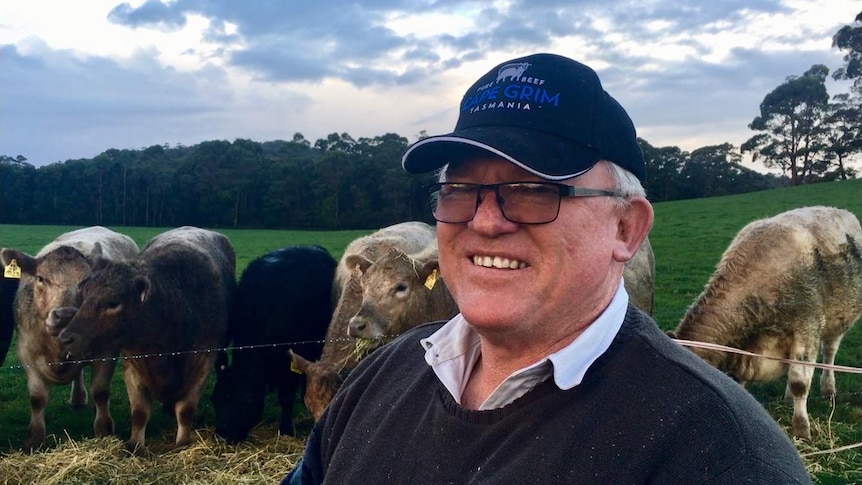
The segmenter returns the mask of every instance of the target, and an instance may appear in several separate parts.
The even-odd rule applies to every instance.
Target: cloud
[[[185,14],[158,0],[148,0],[139,7],[133,8],[130,4],[126,3],[119,4],[109,12],[107,17],[110,22],[134,28],[143,27],[153,27],[169,31],[182,29],[186,24],[186,18]]]
[[[630,63],[633,47],[655,45],[660,37],[672,39],[673,47],[666,39],[660,47],[688,51],[688,56],[706,56],[716,50],[714,36],[737,29],[735,25],[765,30],[764,16],[790,13],[781,0],[703,2],[699,0],[672,2],[608,2],[596,0],[579,2],[574,9],[570,1],[554,0],[513,1],[498,7],[476,2],[430,2],[386,0],[359,3],[340,1],[310,3],[177,0],[169,3],[149,0],[135,9],[124,3],[111,10],[110,19],[134,27],[161,26],[182,26],[187,15],[197,15],[210,20],[207,40],[221,45],[229,65],[253,73],[257,79],[272,82],[320,82],[326,79],[340,79],[359,87],[400,85],[420,78],[423,73],[457,69],[465,62],[495,58],[494,53],[505,52],[513,55],[547,49],[559,39],[575,38],[583,45],[583,57],[598,57],[597,61]],[[430,34],[399,34],[389,27],[392,19],[426,15],[472,16],[472,28],[453,33],[428,25]],[[812,33],[798,29],[775,40],[790,45],[797,44]],[[227,36],[228,25],[236,30]]]
[[[643,137],[655,145],[674,144],[690,150],[697,144],[739,143],[752,134],[747,128],[764,96],[791,75],[798,75],[817,62],[833,69],[842,64],[840,52],[831,48],[831,36],[856,16],[859,6],[848,0],[729,0],[717,2],[653,0],[608,2],[604,0],[518,0],[491,3],[472,0],[395,0],[303,2],[241,2],[233,0],[147,0],[136,5],[108,1],[88,10],[90,18],[69,20],[85,32],[97,21],[102,39],[76,51],[73,34],[62,37],[64,42],[2,37],[5,25],[0,25],[3,65],[0,71],[4,153],[16,150],[38,162],[42,153],[88,156],[110,147],[135,147],[154,143],[247,137],[261,142],[302,132],[307,138],[345,131],[356,137],[392,132],[410,136],[424,129],[432,134],[451,130],[463,90],[486,70],[507,59],[537,51],[556,52],[585,62],[597,70],[607,90],[627,108]],[[91,50],[110,45],[118,38],[135,46],[121,51]],[[826,5],[848,14],[824,13]],[[58,26],[50,23],[46,37]]]
[[[69,154],[65,158],[91,157],[108,148],[136,148],[160,143],[239,137],[242,131],[232,128],[238,119],[251,118],[246,126],[254,126],[255,100],[242,100],[233,90],[224,69],[213,65],[191,72],[182,72],[155,62],[156,53],[144,49],[122,62],[111,58],[95,56],[82,57],[68,50],[55,50],[40,41],[31,41],[23,51],[12,44],[0,46],[3,68],[0,72],[0,103],[3,107],[3,128],[0,139],[4,154],[22,154],[38,165],[58,161],[57,153]],[[307,104],[306,98],[288,93],[282,99],[291,101],[299,113]]]

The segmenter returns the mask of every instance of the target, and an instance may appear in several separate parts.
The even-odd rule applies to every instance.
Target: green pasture
[[[825,183],[730,196],[655,204],[656,220],[650,237],[656,258],[656,294],[655,317],[661,329],[673,329],[703,288],[721,255],[738,230],[750,221],[802,206],[825,205],[848,209],[862,219],[862,180]],[[814,436],[809,443],[796,441],[798,448],[804,454],[862,442],[862,374],[837,373],[838,397],[834,403],[819,397],[819,374],[817,370],[809,404]],[[275,248],[300,244],[321,244],[338,259],[350,241],[371,231],[317,231],[237,230],[214,228],[230,238],[236,249],[238,277],[250,261]],[[24,373],[18,366],[14,345],[0,368],[0,453],[21,447],[29,420],[29,404]],[[67,405],[69,386],[60,386],[53,389],[46,415],[48,433],[61,442],[68,436],[81,441],[92,436],[93,409],[73,412]],[[846,451],[804,457],[817,483],[839,483],[862,482],[862,447]],[[0,226],[0,247],[16,247],[32,254],[59,234],[78,227],[4,225]],[[783,401],[784,384],[784,380],[748,387],[785,429],[789,429],[792,407]],[[120,439],[128,438],[130,423],[122,373],[118,368],[112,392],[112,412]],[[858,324],[846,336],[838,353],[837,364],[862,368],[862,324]],[[175,426],[172,417],[155,411],[148,429],[147,441],[173,441]],[[153,236],[169,228],[111,227],[117,231],[129,235],[142,246]],[[202,401],[197,423],[200,428],[210,428],[214,420],[207,394]],[[277,415],[272,395],[263,426],[274,425]],[[303,413],[302,428],[305,432],[311,422],[299,404],[296,411]]]

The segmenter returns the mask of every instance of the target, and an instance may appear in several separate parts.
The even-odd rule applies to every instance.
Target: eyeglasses
[[[482,191],[492,190],[501,209],[503,217],[509,221],[521,224],[543,224],[552,222],[558,217],[562,197],[596,197],[600,196],[619,197],[623,195],[613,191],[585,188],[547,182],[512,182],[495,184],[438,183],[427,186],[431,202],[433,216],[437,221],[447,223],[466,223],[473,219],[482,200]]]

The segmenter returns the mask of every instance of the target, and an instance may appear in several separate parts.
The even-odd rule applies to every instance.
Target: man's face
[[[610,197],[563,198],[558,217],[553,223],[534,225],[516,224],[505,219],[491,191],[486,191],[473,220],[462,224],[437,223],[441,273],[466,319],[485,337],[496,336],[513,342],[554,344],[578,331],[595,318],[608,304],[619,283],[623,268],[612,256],[618,235],[618,213]],[[519,181],[541,181],[541,179],[502,159],[484,156],[450,165],[446,181],[484,184]],[[562,183],[583,187],[610,190],[613,180],[605,165],[600,164],[583,175]]]

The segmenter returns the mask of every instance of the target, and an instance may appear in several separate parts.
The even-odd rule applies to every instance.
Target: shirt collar
[[[553,365],[553,374],[555,382],[559,388],[566,390],[570,389],[580,384],[589,367],[602,355],[607,351],[622,325],[628,305],[628,295],[621,281],[619,286],[611,302],[602,314],[577,337],[572,343],[548,357]]]

